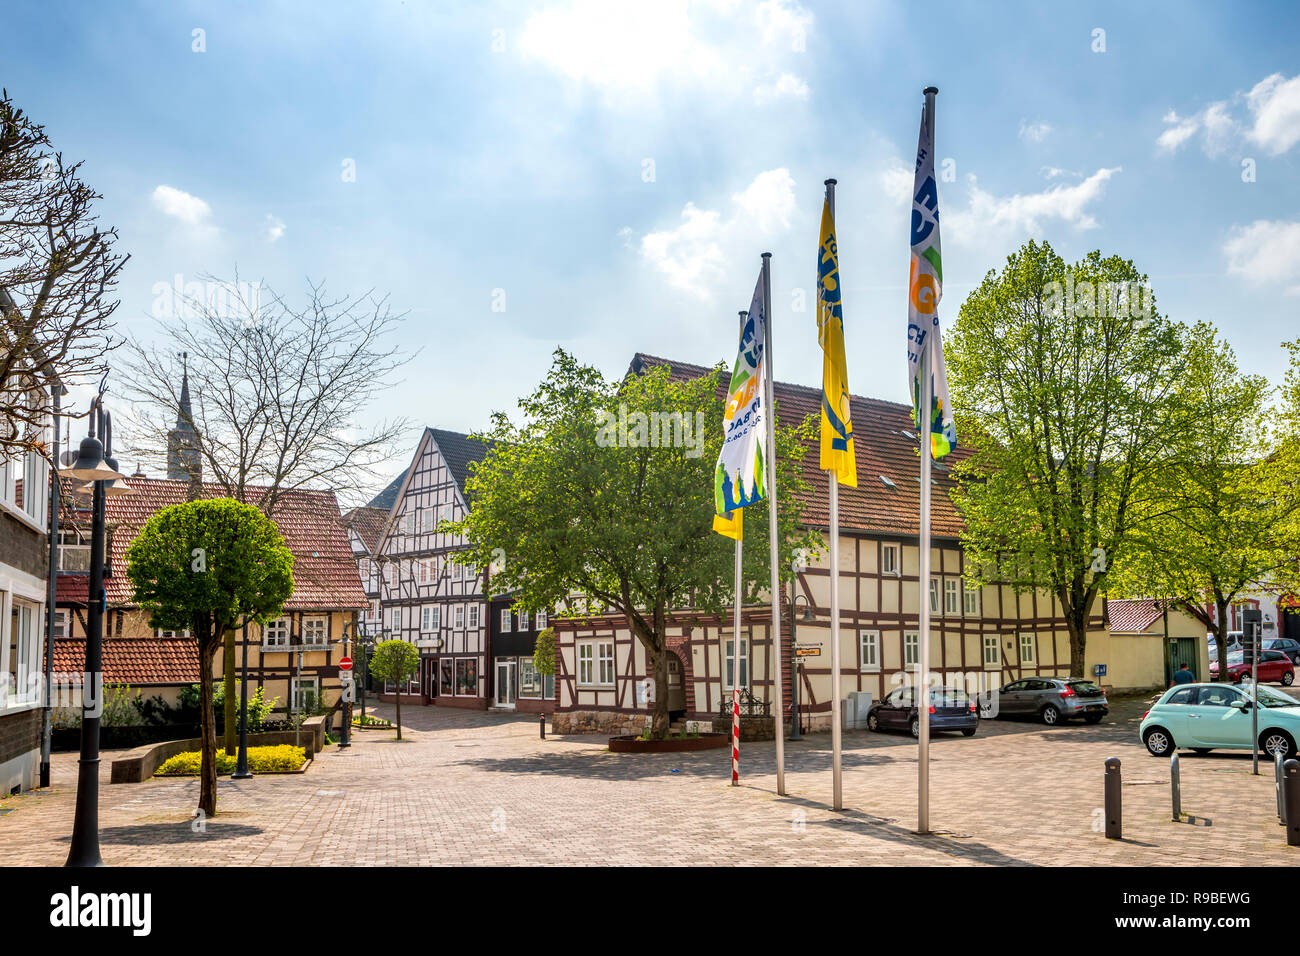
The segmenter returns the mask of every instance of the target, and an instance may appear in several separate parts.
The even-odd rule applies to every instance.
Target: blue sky
[[[557,344],[617,375],[637,350],[704,363],[734,356],[736,311],[747,306],[762,251],[772,251],[776,377],[815,385],[821,372],[811,300],[823,179],[839,179],[837,210],[850,382],[855,393],[905,401],[904,335],[910,177],[923,86],[939,86],[936,155],[956,176],[940,185],[946,287],[941,313],[949,323],[972,286],[1028,237],[1045,238],[1070,260],[1094,248],[1132,258],[1151,278],[1161,310],[1180,321],[1212,320],[1229,336],[1245,367],[1279,380],[1285,368],[1279,341],[1300,336],[1300,12],[1291,4],[1045,3],[580,2],[467,4],[182,2],[71,4],[9,0],[1,46],[4,85],[104,195],[100,210],[132,257],[121,282],[121,326],[148,339],[158,283],[238,272],[296,296],[309,276],[342,293],[376,289],[409,314],[401,340],[420,354],[377,415],[467,431],[479,427],[540,379]]]

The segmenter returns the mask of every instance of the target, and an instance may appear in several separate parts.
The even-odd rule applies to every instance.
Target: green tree
[[[402,740],[402,731],[400,710],[401,685],[417,673],[419,666],[419,652],[411,643],[401,640],[388,640],[378,643],[369,659],[368,672],[381,680],[393,682],[397,690],[395,695],[396,709],[397,739]]]
[[[535,612],[567,605],[568,612],[620,614],[645,649],[657,684],[652,733],[662,739],[668,732],[667,631],[670,612],[686,607],[722,614],[733,599],[733,542],[713,532],[713,471],[722,437],[721,365],[702,378],[674,381],[665,365],[613,381],[559,349],[545,379],[531,395],[520,400],[520,424],[497,412],[484,439],[492,446],[467,483],[472,509],[461,522],[444,524],[442,529],[465,536],[469,546],[460,559],[473,567],[494,566],[489,583],[494,593],[517,593],[517,606]],[[777,431],[780,554],[787,555],[799,547],[815,550],[820,539],[801,527],[802,456],[813,425],[807,422]],[[768,518],[765,504],[745,508],[744,576],[747,602],[766,594],[768,582]],[[788,560],[779,562],[783,576],[789,577]],[[624,436],[618,423],[629,423]]]
[[[152,627],[174,630],[189,629],[198,644],[200,667],[200,708],[202,747],[200,809],[211,817],[216,811],[215,714],[213,704],[213,656],[227,630],[243,615],[260,624],[276,618],[293,589],[293,557],[273,523],[256,508],[227,498],[187,502],[165,508],[152,515],[127,550],[127,574],[134,590],[134,601],[150,614]]]
[[[1069,266],[1046,244],[1031,241],[1009,257],[1001,273],[990,272],[964,303],[945,349],[949,360],[954,409],[966,420],[957,427],[975,453],[954,468],[959,485],[952,498],[964,517],[963,544],[978,579],[1008,583],[1019,591],[1043,588],[1058,600],[1069,632],[1071,674],[1083,677],[1087,627],[1097,595],[1106,590],[1108,573],[1132,543],[1143,505],[1134,499],[1153,469],[1159,469],[1176,424],[1175,389],[1184,365],[1180,328],[1159,316],[1145,278],[1129,260],[1094,252]]]
[[[1199,323],[1187,334],[1187,365],[1177,385],[1179,421],[1158,468],[1146,472],[1137,497],[1147,513],[1137,525],[1132,546],[1115,570],[1111,587],[1131,597],[1164,597],[1200,621],[1223,648],[1229,606],[1247,592],[1269,589],[1295,562],[1300,546],[1292,531],[1300,497],[1287,456],[1275,454],[1270,442],[1276,423],[1268,402],[1272,390],[1264,376],[1242,374],[1232,347],[1207,323]]]
[[[545,676],[554,676],[556,669],[556,647],[555,632],[553,627],[549,627],[538,633],[535,645],[533,660],[534,666],[537,672]]]

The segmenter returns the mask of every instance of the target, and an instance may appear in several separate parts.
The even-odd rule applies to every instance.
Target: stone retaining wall
[[[559,735],[598,734],[609,736],[628,734],[638,734],[651,725],[652,714],[632,714],[613,711],[590,711],[576,710],[557,712],[553,714],[551,733]]]

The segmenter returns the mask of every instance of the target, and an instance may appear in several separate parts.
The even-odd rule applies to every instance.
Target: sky
[[[374,416],[470,432],[539,382],[557,345],[617,376],[639,351],[706,365],[735,358],[737,311],[748,306],[763,252],[771,251],[775,377],[816,386],[821,365],[814,320],[815,257],[825,178],[838,179],[836,212],[850,385],[853,393],[906,402],[905,339],[910,197],[923,87],[937,85],[936,151],[945,279],[941,319],[950,325],[964,297],[1026,239],[1047,239],[1069,262],[1095,249],[1129,258],[1150,277],[1160,311],[1181,322],[1213,321],[1236,349],[1243,368],[1280,382],[1287,366],[1279,342],[1300,336],[1300,6],[1281,3],[965,3],[615,0],[515,3],[6,2],[0,81],[103,197],[98,209],[131,257],[120,282],[119,329],[150,341],[169,288],[210,275],[259,281],[300,300],[309,278],[338,293],[377,292],[406,314],[399,341],[415,357]],[[405,449],[374,484],[406,467]]]

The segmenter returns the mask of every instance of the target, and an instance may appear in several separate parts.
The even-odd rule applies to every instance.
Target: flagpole
[[[842,790],[842,766],[841,683],[840,613],[839,586],[839,490],[838,473],[833,469],[828,472],[830,551],[830,580],[831,704],[833,808],[837,812],[843,809]],[[824,184],[826,188],[826,200],[833,220],[835,208],[835,179],[827,179]]]
[[[733,686],[732,729],[732,786],[738,786],[740,742],[740,676],[742,593],[743,584],[742,572],[743,541],[737,538],[735,545],[733,643],[732,682]]]
[[[737,538],[735,542],[733,646],[732,682],[733,686],[732,729],[732,786],[738,786],[739,772],[740,726],[740,688],[739,673],[743,578],[743,538]],[[740,336],[743,341],[747,312],[743,310],[739,312]],[[737,515],[744,514],[737,510]]]
[[[773,320],[771,305],[770,263],[771,253],[766,251],[762,256],[762,269],[765,343],[764,350],[765,371],[764,396],[767,424],[767,496],[769,508],[770,589],[772,642],[774,657],[774,685],[776,780],[777,795],[785,795],[782,666],[782,653],[779,604],[780,598],[779,568],[777,556],[778,544],[777,492],[775,430],[774,383],[772,354]]]
[[[931,440],[933,392],[931,336],[939,333],[932,329],[927,334],[921,346],[921,393],[919,397],[920,422],[919,441],[921,461],[920,478],[919,577],[919,677],[916,703],[919,721],[918,744],[918,834],[929,834],[929,752],[930,732],[929,709],[930,594],[931,492]],[[924,89],[927,141],[933,150],[935,87]]]

